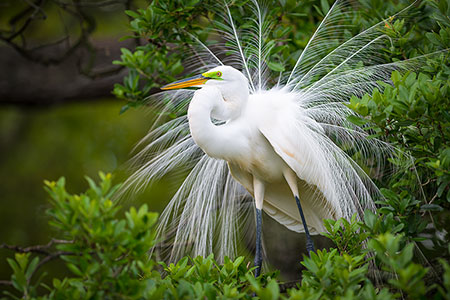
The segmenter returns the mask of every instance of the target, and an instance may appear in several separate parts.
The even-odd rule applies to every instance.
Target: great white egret
[[[306,232],[308,241],[307,251],[314,249],[310,235],[325,231],[322,220],[326,218],[349,218],[355,213],[359,215],[366,209],[374,209],[373,196],[379,192],[367,174],[367,170],[382,170],[382,163],[396,152],[391,146],[378,139],[370,138],[362,127],[347,121],[354,114],[346,105],[352,95],[360,96],[380,86],[380,81],[389,82],[391,71],[408,69],[420,59],[384,64],[380,49],[392,40],[380,31],[393,16],[374,25],[352,37],[346,37],[352,7],[345,1],[337,0],[330,9],[299,56],[292,70],[279,74],[279,79],[274,81],[267,67],[270,51],[274,44],[268,41],[267,34],[273,26],[266,21],[266,11],[254,0],[254,27],[240,31],[234,22],[229,7],[225,9],[224,22],[220,24],[220,34],[226,41],[218,53],[195,37],[199,45],[192,56],[200,64],[201,75],[172,83],[162,87],[165,91],[153,96],[151,100],[160,112],[160,116],[151,131],[140,143],[145,147],[137,156],[138,170],[128,180],[125,186],[141,189],[149,183],[168,173],[188,170],[188,174],[161,216],[159,234],[173,244],[168,258],[175,261],[185,254],[206,256],[214,251],[218,261],[237,252],[236,241],[244,226],[242,220],[251,208],[242,200],[252,195],[255,199],[257,227],[255,264],[259,275],[261,264],[261,210],[289,229],[298,232]],[[178,117],[168,121],[163,117],[167,111],[179,113]],[[330,38],[341,41],[340,45],[330,42]],[[195,92],[185,87],[200,87]],[[183,113],[189,105],[188,114]]]
[[[315,250],[308,229],[307,223],[317,231],[323,227],[322,220],[342,215],[339,209],[334,206],[331,194],[329,201],[325,196],[333,192],[327,188],[327,168],[320,165],[323,160],[315,150],[318,146],[316,141],[304,136],[304,124],[316,122],[305,115],[301,117],[305,118],[300,122],[299,118],[302,108],[298,106],[295,95],[283,90],[260,91],[250,95],[247,78],[239,71],[229,66],[219,66],[201,75],[172,83],[161,88],[165,90],[194,86],[202,88],[195,92],[188,109],[188,117],[190,130],[193,140],[208,156],[226,161],[234,178],[248,190],[254,197],[256,209],[257,230],[256,253],[255,263],[258,275],[262,260],[261,253],[261,223],[263,206],[267,206],[275,219],[289,220],[289,227],[294,228],[302,225],[307,237],[307,252]],[[211,118],[227,122],[218,126],[212,122]],[[304,214],[299,196],[302,196],[305,208]],[[295,213],[295,205],[298,206],[299,213]]]

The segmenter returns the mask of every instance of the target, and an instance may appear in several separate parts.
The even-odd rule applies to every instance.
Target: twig
[[[65,251],[60,251],[53,253],[49,254],[45,257],[38,263],[36,267],[27,279],[27,284],[29,285],[34,275],[37,271],[39,269],[45,264],[61,256],[65,255],[78,256],[82,254],[80,253],[71,252]]]
[[[26,247],[22,247],[14,245],[9,245],[4,243],[0,245],[0,248],[6,249],[21,253],[35,253],[40,254],[46,256],[41,260],[40,260],[33,271],[27,279],[27,284],[29,285],[31,280],[36,272],[45,264],[61,256],[66,255],[71,255],[75,256],[77,255],[81,255],[81,253],[74,253],[76,252],[63,251],[51,252],[47,250],[57,244],[70,244],[74,242],[70,240],[53,239],[45,245],[39,245]],[[0,285],[12,285],[12,281],[0,280]]]
[[[72,3],[59,1],[58,0],[52,0],[59,5],[64,6],[74,6],[78,5],[84,7],[101,7],[120,4],[124,4],[128,1],[126,0],[121,0],[123,1],[117,0],[109,0],[93,2],[80,2],[76,4]]]
[[[12,286],[12,281],[4,280],[0,280],[0,287],[1,285]]]
[[[91,43],[90,38],[96,27],[96,22],[89,10],[85,9],[91,7],[102,7],[112,5],[123,5],[125,9],[132,9],[133,5],[133,0],[111,0],[93,1],[73,0],[70,2],[66,2],[58,0],[25,0],[27,7],[7,20],[10,27],[8,30],[0,30],[0,41],[4,42],[12,48],[23,57],[28,60],[45,66],[61,64],[75,54],[80,54],[83,49],[87,50],[87,63],[83,66],[80,58],[78,61],[78,66],[80,73],[92,79],[107,77],[112,76],[123,70],[124,66],[115,66],[105,70],[93,71],[95,64],[98,49]],[[72,16],[78,24],[79,36],[75,37],[75,33],[66,32],[65,36],[56,41],[33,47],[27,47],[27,40],[24,35],[30,27],[37,26],[35,20],[40,19],[46,19],[46,7],[44,7],[49,1]],[[61,45],[64,41],[68,41],[72,38],[76,39],[74,43],[68,45],[59,51],[49,57],[47,57],[39,53],[39,49]],[[61,20],[62,26],[67,29],[64,20]],[[139,46],[140,40],[136,39],[135,43]]]
[[[8,42],[12,41],[14,38],[22,34],[31,23],[32,21],[35,17],[37,13],[41,11],[42,13],[42,8],[39,6],[41,5],[43,1],[41,0],[39,0],[35,2],[37,3],[28,3],[29,5],[34,7],[35,9],[33,13],[31,15],[25,22],[22,26],[21,28],[5,39]],[[21,14],[20,18],[26,15],[26,13],[22,15]],[[27,10],[26,10],[27,12],[29,11]],[[43,14],[44,16],[46,15],[44,14]]]
[[[52,253],[46,250],[57,244],[70,244],[74,242],[70,240],[66,240],[52,239],[50,242],[45,245],[39,245],[26,247],[22,247],[14,245],[9,245],[4,243],[0,245],[1,250],[2,249],[6,249],[21,253],[37,253],[47,255],[52,255]]]

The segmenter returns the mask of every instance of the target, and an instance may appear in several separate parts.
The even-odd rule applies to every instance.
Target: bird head
[[[177,81],[171,83],[161,87],[162,90],[177,89],[189,87],[198,87],[200,88],[206,85],[211,86],[215,86],[224,93],[231,90],[235,89],[238,87],[242,88],[244,86],[246,90],[248,85],[248,80],[241,72],[230,66],[218,66],[208,71],[198,75]]]

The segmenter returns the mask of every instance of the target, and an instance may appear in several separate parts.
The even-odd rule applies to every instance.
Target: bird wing
[[[324,138],[321,128],[314,120],[302,115],[296,103],[280,93],[278,96],[269,94],[249,101],[250,110],[259,116],[254,118],[260,120],[257,125],[259,130],[276,152],[296,174],[300,200],[309,229],[314,234],[325,231],[323,224],[323,218],[329,218],[335,219],[342,216],[339,206],[334,200],[332,187],[333,181],[330,181],[329,165],[326,160],[321,146],[316,139]],[[296,203],[288,184],[284,181],[279,183],[266,183],[264,202],[264,210],[273,218],[293,231],[300,232],[304,231]],[[232,169],[232,175],[237,171]]]

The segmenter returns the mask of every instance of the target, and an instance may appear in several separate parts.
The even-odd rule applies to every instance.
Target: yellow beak
[[[173,82],[161,87],[162,90],[177,89],[188,87],[196,86],[204,84],[204,83],[211,78],[209,78],[202,75],[199,75],[191,77],[185,79]]]

